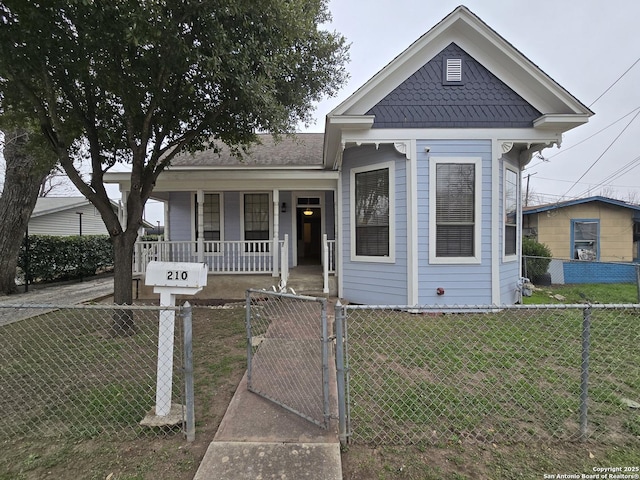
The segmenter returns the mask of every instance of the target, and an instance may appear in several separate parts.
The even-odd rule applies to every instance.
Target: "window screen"
[[[389,168],[355,173],[355,214],[356,226],[355,230],[356,240],[356,255],[363,256],[389,256]]]
[[[475,164],[439,163],[436,167],[436,257],[469,257],[474,256],[475,210]]]

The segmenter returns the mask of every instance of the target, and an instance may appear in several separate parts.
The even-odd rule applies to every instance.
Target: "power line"
[[[575,144],[568,147],[560,150],[556,153],[544,159],[540,162],[527,166],[526,169],[529,169],[541,164],[549,161],[559,155],[565,153],[573,148],[578,146],[587,141],[606,130],[630,115],[639,110],[640,110],[640,105],[629,112],[603,128]]]
[[[606,148],[596,159],[582,175],[576,181],[565,193],[562,197],[563,198],[572,190],[579,181],[583,179],[586,175],[602,158],[606,153],[614,144],[627,129],[636,118],[640,115],[640,111],[638,111],[628,123]]]
[[[639,62],[640,62],[640,57],[616,80],[599,96],[588,106],[589,109],[593,105],[609,91],[614,86]]]

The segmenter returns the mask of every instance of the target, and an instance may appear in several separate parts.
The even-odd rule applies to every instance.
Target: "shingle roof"
[[[618,200],[600,196],[593,196],[584,198],[577,199],[549,204],[527,207],[523,207],[523,215],[540,213],[543,212],[576,205],[593,202],[600,202],[625,208],[640,212],[640,205],[631,204]]]
[[[234,156],[226,145],[222,144],[218,154],[212,149],[199,152],[178,154],[170,164],[175,167],[209,167],[224,166],[242,167],[317,166],[323,166],[323,153],[324,133],[298,133],[292,136],[283,136],[277,141],[269,134],[261,134],[257,136],[261,142],[249,148],[249,153],[240,158]]]

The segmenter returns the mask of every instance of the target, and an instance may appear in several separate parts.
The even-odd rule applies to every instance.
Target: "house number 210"
[[[167,280],[187,280],[188,278],[188,272],[186,271],[167,271]]]

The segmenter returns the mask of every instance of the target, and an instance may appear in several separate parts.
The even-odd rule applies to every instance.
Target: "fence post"
[[[330,411],[329,390],[329,342],[332,342],[328,332],[327,309],[327,299],[321,299],[321,305],[322,351],[322,368],[323,390],[323,413],[325,429],[327,427],[328,429],[331,415]]]
[[[591,307],[587,306],[583,311],[582,340],[581,382],[580,407],[580,441],[586,441],[588,436],[587,420],[588,406],[588,392],[589,370],[589,358],[590,336],[591,312]]]
[[[251,290],[247,290],[246,296],[245,320],[247,339],[247,388],[250,390],[252,386],[252,342],[251,319]]]
[[[339,439],[342,445],[346,445],[347,439],[346,416],[346,403],[347,405],[345,382],[344,347],[345,337],[344,333],[345,309],[339,301],[335,304],[335,325],[336,347],[336,369],[337,391],[338,397],[337,401],[338,405],[338,427]]]
[[[640,303],[640,264],[636,264],[635,266],[636,278],[637,287],[638,303]]]
[[[183,324],[184,348],[184,364],[185,386],[186,419],[186,433],[187,441],[191,442],[195,440],[195,409],[194,386],[193,355],[192,332],[192,308],[189,302],[185,302],[182,312]]]

